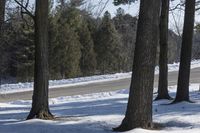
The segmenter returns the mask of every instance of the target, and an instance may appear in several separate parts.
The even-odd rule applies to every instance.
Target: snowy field
[[[81,85],[93,83],[109,81],[117,80],[126,78],[130,78],[132,73],[130,72],[126,73],[120,73],[104,75],[92,76],[88,77],[84,77],[69,79],[55,80],[51,80],[49,81],[50,89],[52,88],[63,87]],[[28,91],[33,90],[33,82],[26,82],[26,83],[8,84],[2,84],[0,87],[0,94],[5,94],[19,92]],[[178,71],[179,67],[179,63],[175,63],[173,64],[169,64],[168,66],[169,72],[176,71]],[[196,68],[200,67],[200,60],[193,60],[191,64],[191,68]],[[156,67],[155,72],[155,74],[158,74],[159,70],[159,67]]]
[[[50,99],[50,105],[51,111],[57,118],[56,120],[50,121],[39,120],[37,119],[25,121],[25,119],[28,114],[31,107],[31,101],[15,101],[8,103],[0,103],[0,133],[112,133],[112,128],[118,126],[123,118],[125,113],[128,95],[128,90],[123,90],[118,91],[74,96],[62,97]],[[200,133],[200,99],[199,84],[193,84],[190,86],[191,98],[195,103],[182,103],[174,105],[164,105],[170,103],[170,101],[161,101],[153,103],[153,116],[154,122],[162,123],[166,127],[161,130],[153,131],[154,130],[135,129],[126,133],[189,133]],[[175,96],[176,86],[171,86],[169,90],[170,90],[170,95],[174,97]]]

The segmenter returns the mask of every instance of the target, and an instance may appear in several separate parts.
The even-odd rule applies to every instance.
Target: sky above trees
[[[139,6],[140,2],[138,1],[130,5],[124,5],[114,6],[113,4],[113,0],[109,0],[104,10],[101,14],[102,17],[105,11],[109,11],[112,17],[114,17],[116,13],[116,10],[120,7],[124,9],[126,14],[127,12],[133,16],[137,16],[139,12]],[[184,10],[177,10],[172,13],[171,11],[170,13],[169,24],[169,28],[176,32],[177,32],[175,27],[175,20],[178,26],[180,31],[182,31],[183,24]],[[94,16],[96,12],[100,12],[100,8],[103,8],[107,0],[102,0],[100,3],[99,1],[101,0],[88,0],[88,3],[91,3],[97,7],[93,10]],[[200,22],[199,12],[197,10],[195,20],[195,24]],[[181,0],[176,0],[172,2],[171,3],[172,8],[176,6],[180,1]],[[30,0],[31,3],[34,3],[35,0]],[[57,0],[53,0],[55,1]]]

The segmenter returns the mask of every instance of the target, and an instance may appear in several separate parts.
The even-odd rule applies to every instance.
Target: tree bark
[[[3,35],[3,26],[5,19],[5,8],[6,0],[0,0],[0,43],[1,41],[0,47],[0,53],[3,54],[1,52],[3,52],[2,35]],[[3,56],[1,56],[0,59],[0,84],[1,86],[2,76],[3,70],[2,72],[3,61],[2,60]]]
[[[168,27],[169,9],[169,0],[162,0],[162,5],[160,21],[160,49],[159,66],[159,78],[158,91],[158,95],[155,100],[166,99],[171,99],[171,98],[168,93],[168,60]]]
[[[48,3],[49,0],[36,0],[35,22],[35,63],[34,82],[34,89],[32,101],[32,108],[29,115],[27,119],[37,118],[42,119],[52,119],[53,115],[50,113],[48,99],[48,78],[49,74],[48,67],[48,6],[49,8]]]
[[[135,52],[133,66],[133,72],[132,76],[129,96],[126,114],[124,119],[119,127],[114,129],[114,131],[127,131],[139,127],[148,129],[149,128],[153,128],[152,117],[152,105],[153,93],[154,75],[156,55],[156,51],[159,40],[159,27],[160,5],[160,0],[141,0],[140,6],[140,10],[138,24],[136,42]]]
[[[178,84],[176,97],[174,103],[184,101],[189,101],[189,87],[190,71],[191,55],[192,51],[193,35],[194,24],[195,10],[195,0],[186,0],[185,9],[184,25],[183,32],[182,42],[181,55],[179,71],[178,80]]]
[[[1,35],[2,28],[5,18],[5,6],[6,0],[0,0],[0,33]]]

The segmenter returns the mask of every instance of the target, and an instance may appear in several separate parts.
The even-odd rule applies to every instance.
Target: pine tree
[[[81,46],[80,42],[78,41],[78,37],[76,33],[71,29],[70,28],[68,24],[67,23],[63,25],[58,27],[58,30],[59,32],[56,38],[57,42],[57,45],[55,46],[55,50],[59,50],[57,52],[55,51],[53,52],[59,53],[59,54],[56,59],[58,62],[57,66],[58,65],[62,78],[68,78],[75,77],[80,75],[80,67],[79,65],[81,54],[80,48]],[[56,55],[55,56],[56,58]]]
[[[125,10],[120,7],[120,8],[117,9],[116,17],[119,16],[117,17],[121,17],[125,15]]]
[[[69,26],[76,32],[78,32],[78,30],[82,25],[82,17],[80,13],[80,10],[75,7],[69,5],[62,11],[61,11],[60,15],[60,19],[57,21],[65,21],[63,22],[68,23]]]
[[[70,21],[66,15],[65,17],[65,13],[71,14],[70,10],[62,10],[61,14],[58,13],[52,22],[51,27],[53,27],[51,32],[50,33],[51,38],[50,39],[50,65],[51,71],[52,78],[69,78],[73,77],[80,76],[80,67],[81,49],[81,45],[79,41],[79,37],[75,29],[79,29],[77,27],[73,27],[74,25],[73,23],[70,27],[71,21],[76,22],[72,17]]]
[[[121,60],[122,67],[123,71],[131,71],[132,69],[133,60],[136,36],[137,22],[137,18],[132,16],[128,14],[125,14],[123,9],[119,8],[117,11],[117,14],[113,19],[114,24],[118,32],[120,33],[122,42],[122,48],[121,53],[123,56],[123,60]]]
[[[95,42],[95,50],[97,54],[97,63],[98,68],[103,74],[105,73],[119,72],[121,68],[119,67],[121,66],[120,61],[122,57],[120,51],[122,47],[121,39],[119,34],[115,28],[114,24],[112,23],[110,14],[107,10],[107,12],[105,12],[102,22],[97,32]]]
[[[90,75],[94,74],[94,73],[96,69],[96,54],[94,50],[94,44],[90,31],[89,31],[87,22],[83,20],[83,22],[81,28],[79,28],[78,35],[79,33],[79,38],[81,45],[81,56],[80,65],[81,71],[84,77],[85,76]]]
[[[13,49],[15,49],[12,54],[13,56],[12,60],[16,61],[15,62],[13,67],[15,67],[16,75],[17,80],[21,82],[24,81],[29,82],[27,81],[32,81],[33,77],[34,67],[34,48],[34,34],[32,29],[25,29],[21,27],[21,32],[18,32],[18,35],[16,35],[16,39],[14,43],[11,47]]]
[[[33,23],[32,19],[30,19],[30,17],[26,15],[24,15],[24,19],[21,18],[20,11],[18,8],[12,8],[11,13],[7,14],[9,19],[5,24],[4,29],[3,39],[1,42],[3,46],[3,57],[4,61],[3,62],[4,78],[11,78],[16,80],[20,82],[25,81],[33,81],[33,76],[34,70],[33,72],[34,64],[34,34],[33,27],[30,27],[30,25],[28,25]],[[26,22],[23,20],[26,19]]]

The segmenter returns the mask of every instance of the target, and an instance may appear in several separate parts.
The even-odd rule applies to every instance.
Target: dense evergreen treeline
[[[66,5],[62,6],[63,5],[58,6],[50,13],[49,18],[49,58],[50,78],[53,79],[70,78],[80,76],[87,76],[96,74],[100,74],[131,71],[132,67],[134,51],[137,26],[137,18],[125,13],[123,9],[119,8],[116,12],[116,16],[112,18],[109,12],[106,12],[102,18],[94,18],[85,10],[79,8],[80,5],[67,3]],[[3,70],[1,75],[5,78],[12,78],[17,79],[17,81],[33,81],[34,63],[34,29],[33,20],[28,16],[24,15],[22,19],[20,8],[15,8],[7,14],[9,18],[4,27],[5,31],[3,39],[3,51],[1,52],[5,57],[3,61]],[[180,39],[176,34],[169,30],[169,62],[173,62],[178,59],[180,46]]]

